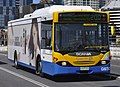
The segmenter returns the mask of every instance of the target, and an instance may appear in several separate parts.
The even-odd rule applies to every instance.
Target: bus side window
[[[51,46],[51,31],[46,31],[46,47],[50,48]]]
[[[42,48],[45,49],[51,49],[51,31],[43,30],[42,33]]]
[[[52,49],[51,44],[52,33],[51,35],[52,31],[52,25],[48,23],[42,23],[41,34],[42,39],[41,44],[41,48],[44,49],[50,49],[51,50]]]
[[[41,48],[44,49],[45,49],[45,31],[42,30],[41,33]]]

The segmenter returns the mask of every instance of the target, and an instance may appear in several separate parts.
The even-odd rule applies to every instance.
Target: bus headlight
[[[101,61],[101,64],[106,64],[106,61]]]
[[[62,66],[66,66],[68,64],[66,62],[62,62]]]

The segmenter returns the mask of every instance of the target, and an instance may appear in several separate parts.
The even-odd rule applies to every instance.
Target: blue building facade
[[[34,0],[20,0],[20,5],[25,6],[23,5],[28,5],[34,2],[32,1]]]
[[[0,29],[7,29],[8,21],[13,20],[17,18],[17,15],[19,11],[18,12],[19,9],[17,8],[21,5],[28,5],[32,3],[34,1],[32,0],[0,0]]]
[[[3,29],[7,28],[7,23],[9,20],[13,20],[15,17],[14,18],[15,12],[15,0],[0,0],[0,29]]]

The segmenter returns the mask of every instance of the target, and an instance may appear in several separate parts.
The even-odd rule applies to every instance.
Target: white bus
[[[53,6],[40,9],[39,9],[30,14],[23,16],[25,17],[20,19],[9,21],[8,24],[8,59],[13,60],[16,67],[19,65],[27,67],[32,69],[36,71],[36,73],[41,75],[41,76],[45,73],[50,75],[52,76],[60,74],[80,74],[85,73],[89,74],[98,73],[109,73],[110,71],[109,66],[110,68],[110,61],[108,41],[108,23],[109,21],[108,14],[106,13],[94,11],[91,7],[87,6],[67,6],[55,5]]]

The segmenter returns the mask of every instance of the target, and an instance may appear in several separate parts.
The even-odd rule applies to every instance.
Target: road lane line
[[[7,54],[0,53],[0,55],[7,56]]]
[[[9,70],[2,67],[0,67],[0,71],[1,70],[13,75],[23,79],[27,81],[32,83],[41,87],[51,87],[49,86],[48,86],[42,83],[32,79],[27,77],[14,72]]]

